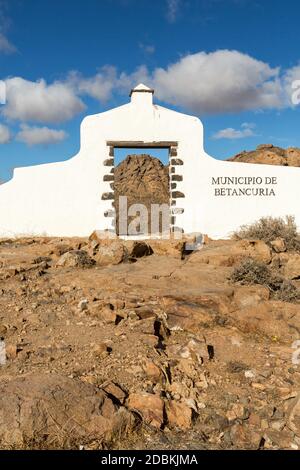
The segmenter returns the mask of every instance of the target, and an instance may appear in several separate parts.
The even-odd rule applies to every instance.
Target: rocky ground
[[[232,270],[244,259],[250,257],[273,267],[298,288],[300,281],[300,254],[287,252],[283,242],[272,243],[273,248],[259,240],[209,241],[200,251],[185,253],[185,241],[124,242],[98,239],[96,233],[88,239],[35,239],[1,240],[0,245],[0,387],[0,448],[219,449],[300,449],[300,368],[296,341],[300,339],[300,304],[275,300],[267,287],[260,285],[240,285],[229,280]]]
[[[262,144],[257,147],[255,151],[244,151],[240,153],[235,156],[228,159],[228,161],[251,163],[263,164],[276,165],[298,167],[300,166],[300,149],[291,147],[286,149],[269,144]]]

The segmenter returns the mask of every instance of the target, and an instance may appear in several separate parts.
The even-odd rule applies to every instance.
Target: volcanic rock
[[[127,196],[128,209],[132,204],[141,204],[145,205],[148,211],[148,226],[150,232],[151,214],[151,204],[169,204],[169,173],[168,166],[164,166],[162,162],[157,158],[145,154],[137,155],[133,154],[127,156],[125,160],[120,163],[115,169],[115,179],[114,183],[115,199],[116,221],[117,232],[119,235],[119,196]],[[132,223],[135,217],[128,217],[128,222]]]
[[[296,148],[291,148],[285,149],[268,144],[262,144],[257,147],[255,151],[244,151],[228,159],[228,161],[237,162],[248,163],[265,164],[270,165],[289,166],[300,167],[300,149]]]
[[[91,385],[56,374],[35,374],[17,378],[6,384],[0,383],[0,408],[1,412],[0,429],[0,439],[2,448],[8,447],[23,448],[30,443],[38,445],[38,439],[43,440],[43,446],[47,443],[50,448],[66,447],[68,442],[70,447],[77,442],[77,446],[83,442],[98,439],[100,444],[110,440],[114,433],[122,432],[131,422],[131,415],[123,408],[118,408],[104,392]]]

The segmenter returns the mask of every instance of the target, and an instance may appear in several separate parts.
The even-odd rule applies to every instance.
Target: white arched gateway
[[[187,115],[153,104],[153,90],[141,84],[131,91],[131,101],[127,104],[99,114],[85,117],[81,126],[81,145],[79,153],[68,161],[15,169],[13,179],[0,186],[0,237],[25,235],[72,236],[87,236],[94,230],[114,230],[113,188],[114,174],[114,152],[116,147],[161,147],[169,149],[170,165],[170,226],[172,230],[180,229],[186,233],[203,232],[212,237],[226,237],[240,225],[253,222],[262,216],[277,216],[294,215],[299,227],[300,223],[300,168],[283,167],[219,161],[206,154],[203,149],[203,126],[197,117]]]

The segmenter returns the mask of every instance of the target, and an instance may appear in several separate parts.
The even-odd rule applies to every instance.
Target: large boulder
[[[271,339],[278,341],[286,342],[290,344],[295,340],[298,339],[298,333],[300,326],[300,314],[299,305],[281,301],[263,301],[256,305],[249,305],[242,308],[238,309],[231,313],[232,323],[242,331],[246,333],[259,333]]]
[[[192,332],[199,332],[204,327],[211,326],[220,321],[231,311],[231,301],[228,296],[231,292],[226,290],[218,292],[218,291],[205,294],[200,294],[197,296],[192,296],[177,298],[174,296],[166,296],[162,298],[162,303],[166,317],[167,326],[171,331],[182,330]]]
[[[270,296],[270,290],[266,287],[259,285],[254,285],[252,286],[237,286],[234,290],[234,295],[233,299],[237,306],[241,308],[253,306],[257,306],[260,302],[269,300]]]
[[[75,267],[84,268],[94,266],[95,262],[88,254],[85,250],[72,250],[63,254],[58,260],[56,264],[57,267]]]
[[[94,231],[89,238],[89,252],[96,260],[98,264],[104,266],[112,264],[118,264],[125,260],[129,260],[151,255],[153,251],[150,245],[145,241],[141,240],[125,240],[113,235],[107,231]]]
[[[245,258],[252,258],[261,262],[270,263],[272,258],[271,250],[266,243],[260,240],[240,240],[236,241],[232,240],[227,241],[221,240],[222,241],[215,242],[203,247],[204,248],[193,254],[194,262],[203,263],[218,266],[225,266],[230,267],[240,263]]]
[[[128,253],[124,244],[121,240],[117,239],[112,240],[108,239],[101,239],[94,253],[94,258],[97,264],[100,266],[117,265],[121,263],[128,257]]]
[[[116,216],[116,226],[118,234],[119,232],[119,196],[126,196],[128,208],[134,204],[142,204],[147,208],[148,214],[147,220],[149,233],[151,230],[151,206],[154,204],[166,204],[168,207],[170,198],[169,191],[169,171],[168,166],[164,166],[160,160],[147,154],[129,155],[115,168],[114,179],[115,204]],[[138,217],[128,215],[128,224],[132,223]],[[160,232],[162,227],[160,225]]]
[[[164,256],[173,256],[179,258],[183,256],[185,249],[185,242],[183,239],[177,240],[176,239],[162,240],[156,239],[158,240],[149,240],[149,244],[155,255]]]
[[[23,448],[36,446],[46,448],[77,448],[83,444],[96,441],[99,447],[112,439],[112,437],[123,433],[133,423],[131,414],[124,408],[116,406],[104,391],[86,383],[56,374],[35,374],[19,377],[7,383],[1,382],[0,387],[0,448]]]

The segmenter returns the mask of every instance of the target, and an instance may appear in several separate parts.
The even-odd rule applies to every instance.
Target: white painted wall
[[[282,167],[217,161],[203,151],[203,127],[198,118],[180,113],[152,104],[152,93],[141,93],[137,91],[132,94],[130,103],[103,113],[86,117],[81,124],[81,147],[79,153],[68,161],[15,169],[13,179],[0,186],[0,237],[8,237],[25,235],[72,236],[87,236],[94,230],[111,229],[111,219],[103,217],[104,211],[111,208],[111,201],[101,201],[102,192],[111,192],[110,184],[103,181],[103,176],[108,173],[108,167],[103,166],[103,161],[109,157],[106,141],[178,141],[178,157],[184,161],[184,165],[177,168],[177,174],[183,174],[183,181],[177,183],[177,189],[185,194],[185,198],[178,200],[177,207],[184,207],[184,214],[176,216],[176,225],[182,227],[186,233],[195,232],[206,233],[212,237],[225,237],[242,224],[253,222],[262,216],[276,216],[294,215],[300,227],[300,168]],[[219,176],[243,176],[276,177],[278,182],[275,188],[276,196],[239,196],[223,197],[214,195],[214,187],[211,183],[212,177]]]

